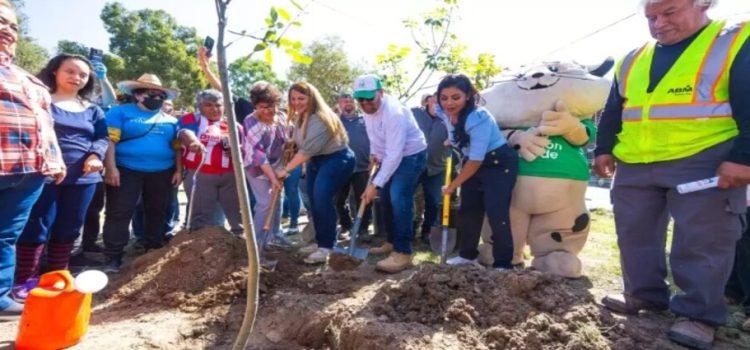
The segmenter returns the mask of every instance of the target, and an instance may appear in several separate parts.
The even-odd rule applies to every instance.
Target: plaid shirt
[[[255,113],[251,113],[244,121],[244,125],[246,136],[244,146],[244,158],[243,162],[248,175],[254,177],[259,177],[264,175],[260,167],[261,165],[268,164],[275,167],[282,160],[284,145],[288,139],[288,128],[286,125],[285,116],[281,113],[277,114],[274,125],[265,124],[255,117]]]
[[[46,86],[38,79],[11,63],[11,57],[4,53],[0,53],[0,176],[40,172],[47,175],[57,173],[64,169],[64,164],[53,126],[53,120],[50,113],[51,98]]]

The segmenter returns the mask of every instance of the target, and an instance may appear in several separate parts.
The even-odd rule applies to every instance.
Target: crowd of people
[[[194,112],[176,114],[172,102],[180,92],[149,73],[117,84],[119,99],[108,79],[106,65],[83,56],[63,53],[55,57],[35,76],[12,64],[19,29],[13,6],[0,0],[0,145],[0,318],[18,317],[41,272],[68,268],[75,252],[104,254],[103,271],[116,274],[122,266],[125,249],[134,235],[142,252],[162,248],[175,233],[180,216],[176,190],[182,183],[190,203],[185,218],[188,231],[228,224],[229,232],[238,239],[245,239],[233,167],[242,166],[251,192],[254,228],[260,252],[271,246],[293,247],[286,235],[299,233],[299,216],[304,207],[315,237],[299,250],[307,264],[324,264],[334,248],[354,227],[353,216],[361,205],[366,207],[359,234],[367,237],[370,224],[377,220],[386,240],[369,253],[386,257],[375,264],[378,270],[392,274],[411,267],[416,230],[424,240],[437,221],[442,198],[460,192],[458,254],[447,261],[449,265],[477,264],[479,238],[485,216],[492,233],[493,269],[511,270],[514,251],[509,212],[519,162],[517,153],[490,112],[481,106],[479,92],[465,74],[449,74],[442,78],[435,92],[424,96],[419,107],[410,109],[385,91],[379,76],[364,74],[352,82],[352,90],[340,92],[332,109],[315,86],[303,81],[293,83],[285,93],[269,82],[257,81],[249,91],[249,98],[234,101],[243,164],[233,164],[220,81],[210,70],[208,52],[202,47],[197,59],[212,88],[196,92]],[[724,22],[707,19],[712,0],[645,1],[645,13],[656,42],[633,51],[619,64],[607,106],[601,118],[594,170],[606,178],[618,170],[612,193],[624,281],[624,295],[604,297],[603,306],[628,315],[644,310],[670,310],[679,317],[668,333],[671,340],[697,348],[710,348],[716,327],[727,322],[724,294],[741,302],[750,313],[750,252],[745,214],[745,188],[750,179],[750,151],[746,143],[750,127],[750,105],[745,97],[750,91],[750,54],[748,25],[726,28]],[[672,297],[665,279],[667,271],[665,249],[667,223],[671,216],[675,222],[670,268],[682,293]],[[674,191],[678,184],[718,174],[720,188],[683,195]],[[460,172],[444,184],[446,160],[460,153]],[[688,92],[675,95],[670,87],[690,85],[695,76],[705,79]],[[593,138],[593,128],[577,125],[582,140]],[[419,186],[423,203],[415,214],[415,195]],[[542,126],[554,130],[556,121],[544,119]],[[282,218],[288,218],[287,230],[282,230]],[[687,54],[705,59],[683,60]],[[101,210],[106,214],[100,228]]]

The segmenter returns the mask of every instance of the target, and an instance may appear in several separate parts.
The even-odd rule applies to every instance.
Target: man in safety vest
[[[611,177],[617,168],[611,195],[613,204],[624,283],[624,295],[605,297],[602,301],[605,307],[619,313],[636,314],[642,310],[670,310],[678,317],[667,335],[672,341],[700,349],[711,348],[716,327],[726,323],[727,309],[723,297],[723,290],[732,267],[735,245],[745,226],[745,187],[750,180],[750,24],[733,24],[708,19],[706,11],[717,1],[713,0],[645,0],[645,13],[651,34],[656,40],[632,51],[618,64],[614,83],[599,128],[594,170],[602,177]],[[670,215],[675,223],[669,259],[675,283],[684,292],[671,298],[667,282],[666,233]],[[718,187],[686,193],[677,192],[677,185],[718,176]]]

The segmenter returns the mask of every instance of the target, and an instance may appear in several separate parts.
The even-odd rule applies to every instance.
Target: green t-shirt
[[[585,151],[585,147],[581,146],[573,146],[561,136],[549,136],[550,142],[545,153],[532,162],[528,162],[520,157],[519,171],[518,175],[529,176],[571,179],[585,181],[589,181],[589,166]],[[591,119],[587,119],[580,122],[585,126],[590,141],[595,135],[596,131],[596,127]]]

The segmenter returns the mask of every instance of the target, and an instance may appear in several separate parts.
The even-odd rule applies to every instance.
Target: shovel
[[[260,257],[262,267],[270,271],[274,271],[278,261],[265,258],[265,249],[272,238],[271,228],[274,216],[280,195],[280,190],[273,189],[271,193],[271,202],[269,214],[266,216],[262,230],[262,236],[258,243],[259,243],[261,254],[261,259]]]
[[[365,260],[368,254],[368,249],[364,248],[357,248],[356,246],[357,240],[361,225],[365,210],[367,206],[360,202],[359,205],[357,215],[351,231],[351,235],[349,247],[345,248],[338,245],[334,247],[334,254],[348,255],[360,261]],[[371,182],[377,169],[377,166],[373,166],[369,173],[368,184]]]
[[[445,263],[448,254],[453,251],[456,243],[456,231],[448,228],[450,214],[451,200],[450,195],[443,195],[441,226],[439,227],[433,227],[430,232],[430,236],[429,240],[431,249],[435,254],[440,254],[441,265]],[[445,187],[449,185],[451,180],[452,157],[448,155],[446,162]]]
[[[198,176],[205,163],[206,159],[206,151],[200,152],[201,159],[198,166],[192,176],[192,182],[190,188],[190,194],[188,206],[186,215],[187,215],[185,227],[187,231],[191,231],[192,227],[192,218],[194,202],[195,191],[197,186]]]

